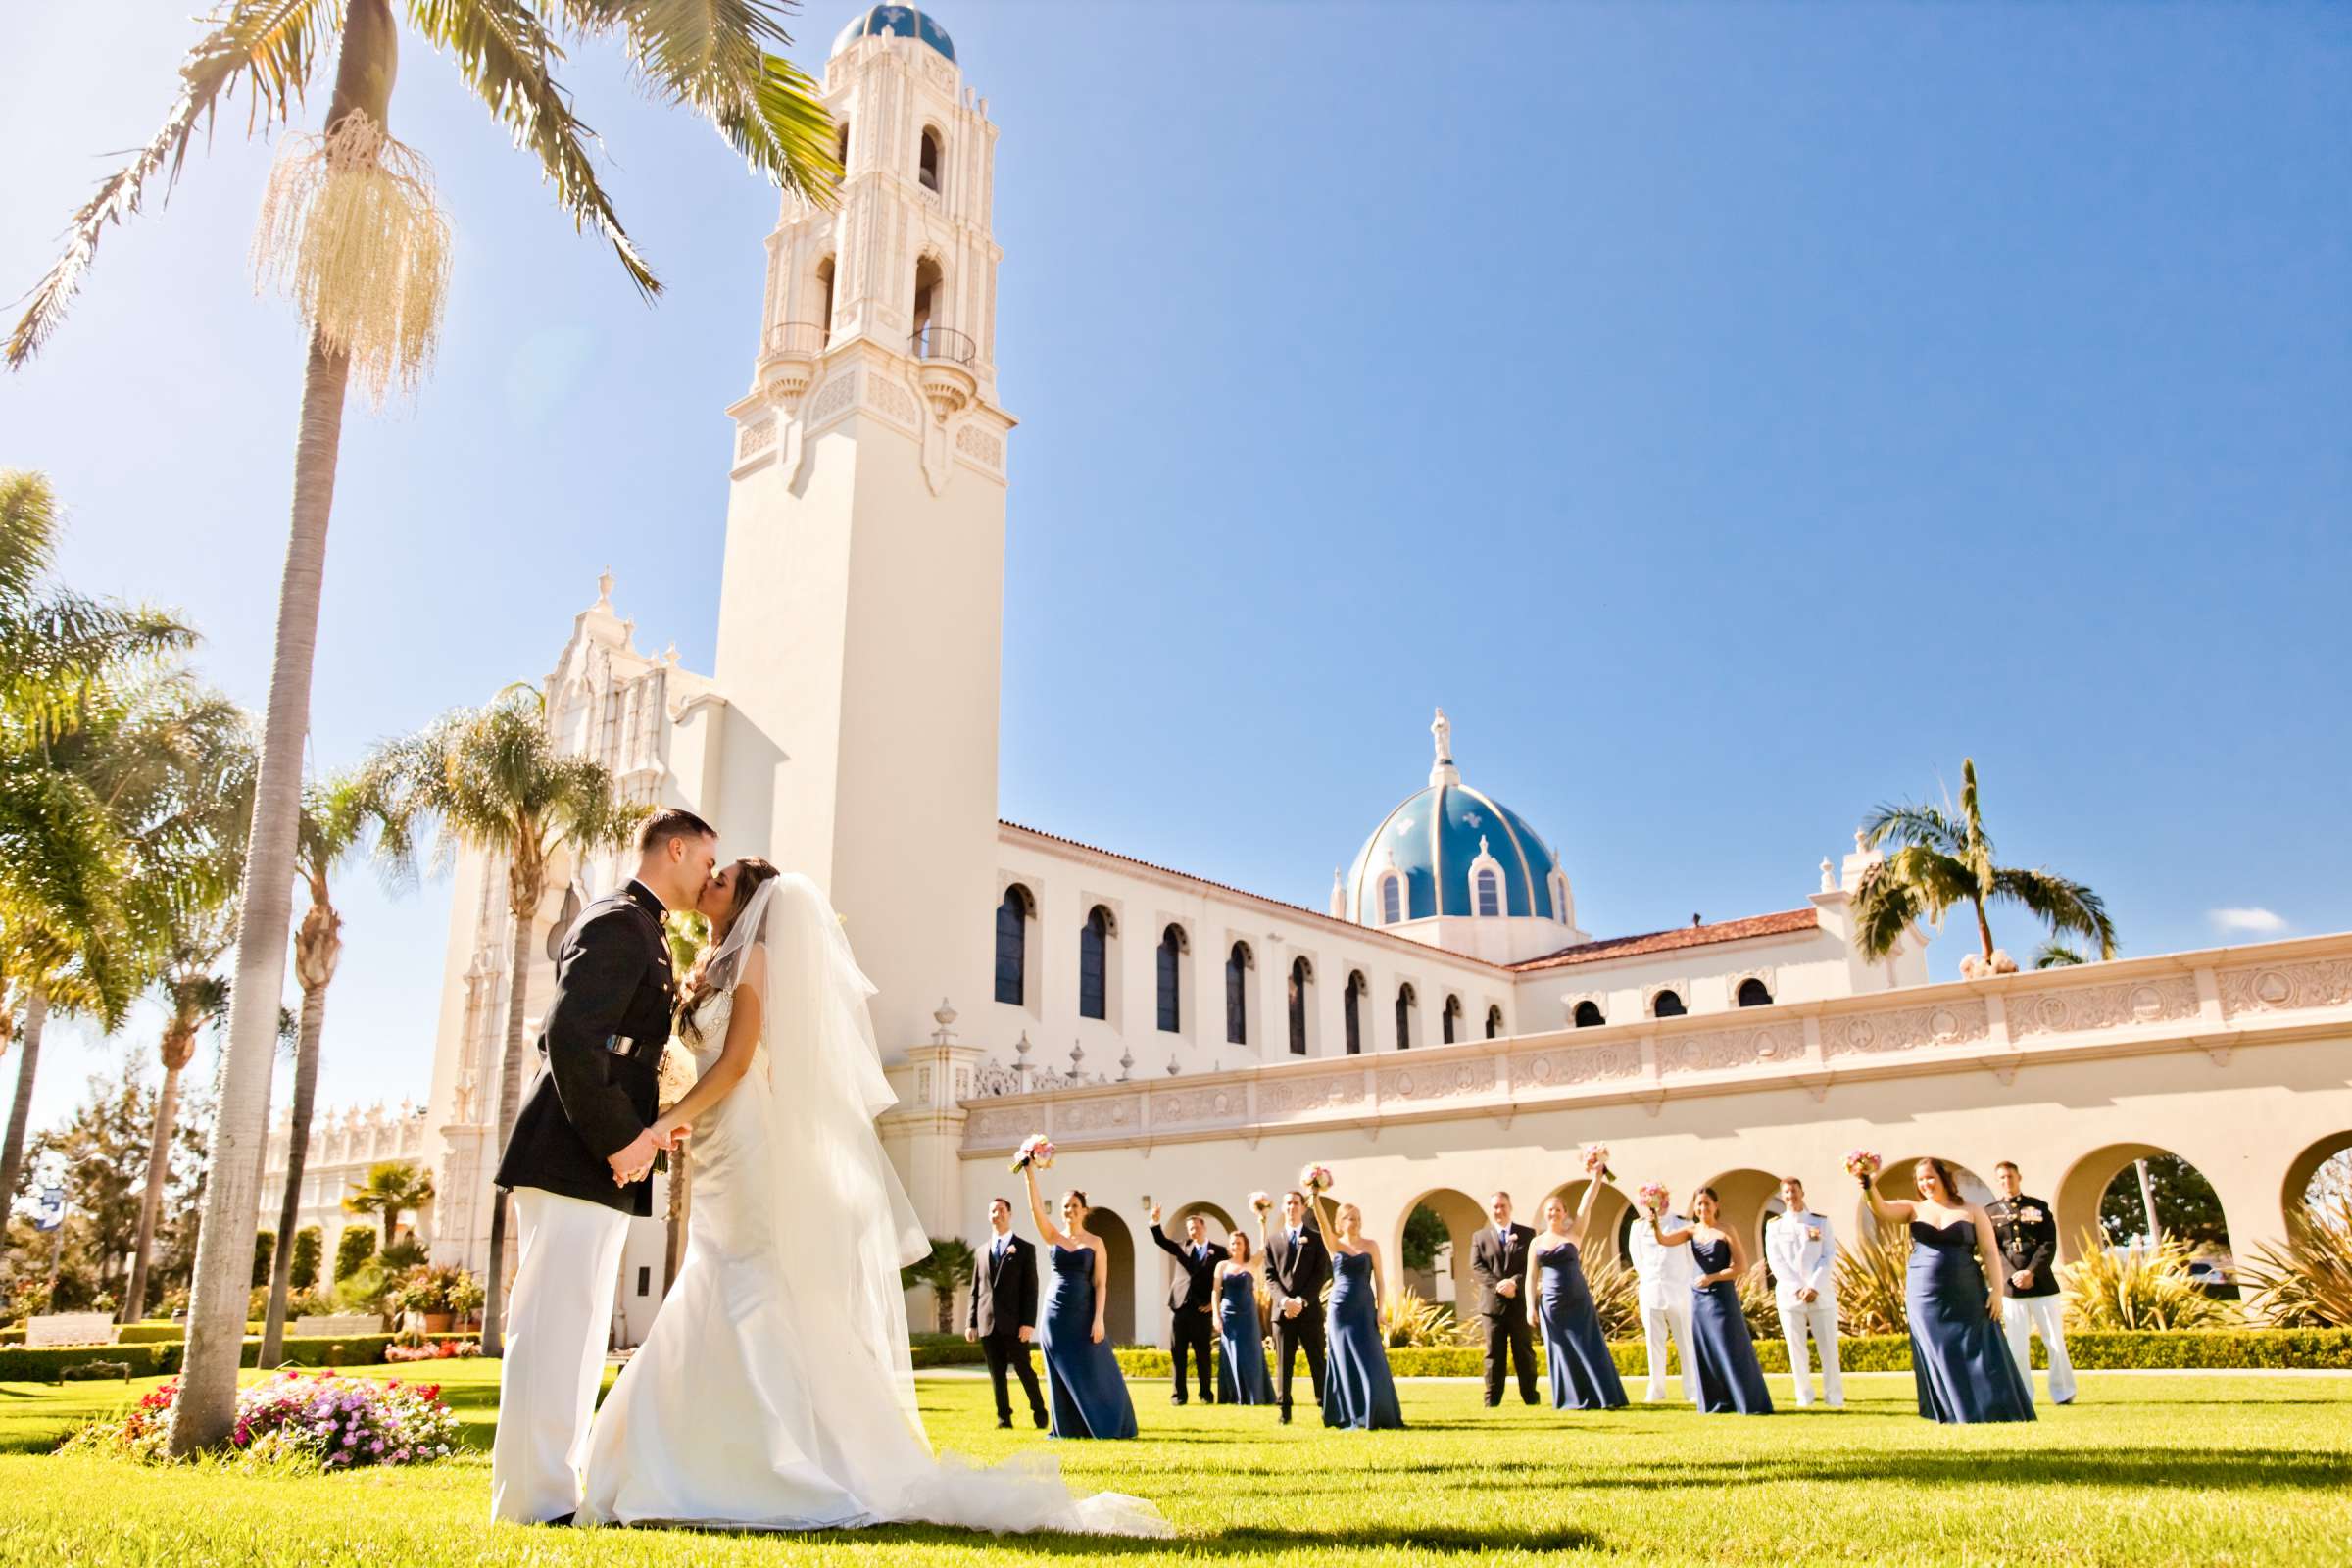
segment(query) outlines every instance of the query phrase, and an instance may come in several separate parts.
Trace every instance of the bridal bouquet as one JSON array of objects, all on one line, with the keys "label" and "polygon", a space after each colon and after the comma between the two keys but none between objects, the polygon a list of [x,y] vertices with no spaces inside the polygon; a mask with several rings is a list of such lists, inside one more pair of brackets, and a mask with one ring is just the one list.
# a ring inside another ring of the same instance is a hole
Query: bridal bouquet
[{"label": "bridal bouquet", "polygon": [[1661,1184],[1654,1182],[1642,1183],[1637,1192],[1638,1200],[1644,1210],[1654,1214],[1662,1214],[1668,1196],[1667,1189]]},{"label": "bridal bouquet", "polygon": [[1301,1169],[1298,1178],[1299,1187],[1310,1195],[1319,1195],[1332,1187],[1334,1178],[1328,1166],[1318,1163],[1309,1163]]},{"label": "bridal bouquet", "polygon": [[1614,1172],[1608,1167],[1609,1150],[1605,1144],[1590,1143],[1583,1147],[1583,1165],[1589,1176],[1596,1173],[1604,1180],[1615,1180]]},{"label": "bridal bouquet", "polygon": [[1029,1166],[1042,1170],[1051,1168],[1054,1155],[1054,1146],[1041,1133],[1031,1135],[1021,1143],[1009,1168],[1016,1173]]},{"label": "bridal bouquet", "polygon": [[1272,1198],[1264,1191],[1253,1191],[1249,1197],[1248,1201],[1250,1207],[1260,1215],[1269,1212],[1273,1206]]},{"label": "bridal bouquet", "polygon": [[1866,1186],[1882,1167],[1882,1158],[1876,1152],[1855,1149],[1845,1154],[1843,1162],[1845,1170]]}]

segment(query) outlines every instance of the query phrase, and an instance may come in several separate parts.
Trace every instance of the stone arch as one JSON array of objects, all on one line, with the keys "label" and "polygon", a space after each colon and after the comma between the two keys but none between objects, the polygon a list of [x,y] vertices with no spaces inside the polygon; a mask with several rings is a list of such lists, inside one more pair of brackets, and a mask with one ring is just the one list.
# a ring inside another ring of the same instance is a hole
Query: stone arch
[{"label": "stone arch", "polygon": [[1780,1211],[1778,1175],[1754,1168],[1733,1168],[1695,1185],[1684,1200],[1684,1212],[1690,1213],[1698,1187],[1711,1187],[1719,1197],[1721,1228],[1739,1237],[1747,1263],[1752,1266],[1763,1258],[1763,1230],[1767,1217]]},{"label": "stone arch", "polygon": [[[1911,1172],[1918,1158],[1936,1157],[1953,1173],[1962,1197],[1980,1204],[1991,1201],[1996,1196],[1988,1180],[1962,1162],[1934,1151],[1906,1152],[1899,1157],[1886,1156],[1875,1185],[1882,1196],[1891,1200],[1912,1200],[1919,1197]],[[1855,1238],[1866,1239],[1880,1235],[1883,1228],[1865,1197],[1858,1194]]]},{"label": "stone arch", "polygon": [[2307,1197],[2322,1168],[2335,1155],[2352,1150],[2352,1128],[2322,1137],[2304,1149],[2287,1166],[2279,1194],[2282,1212],[2290,1228],[2302,1224]]},{"label": "stone arch", "polygon": [[1125,1220],[1115,1211],[1102,1205],[1089,1208],[1087,1227],[1105,1244],[1108,1298],[1103,1310],[1106,1337],[1112,1345],[1135,1345],[1138,1319],[1136,1293],[1138,1274],[1136,1266],[1137,1252],[1135,1239]]},{"label": "stone arch", "polygon": [[[1611,1259],[1630,1264],[1631,1257],[1623,1240],[1635,1210],[1631,1200],[1617,1184],[1604,1182],[1590,1223],[1583,1251],[1587,1259]],[[1543,1203],[1555,1196],[1568,1205],[1571,1217],[1583,1200],[1590,1178],[1579,1176],[1550,1190],[1523,1219],[1541,1231],[1543,1224]]]},{"label": "stone arch", "polygon": [[[1474,1308],[1475,1290],[1470,1271],[1471,1243],[1479,1229],[1490,1222],[1484,1201],[1454,1188],[1437,1188],[1425,1192],[1400,1206],[1393,1235],[1388,1240],[1388,1256],[1396,1259],[1396,1266],[1402,1271],[1404,1225],[1415,1209],[1426,1207],[1438,1216],[1446,1227],[1450,1245],[1450,1254],[1441,1253],[1436,1265],[1437,1273],[1450,1275],[1452,1302],[1456,1303],[1457,1317],[1466,1317]],[[1434,1299],[1446,1298],[1443,1289],[1426,1293]]]},{"label": "stone arch", "polygon": [[[2134,1162],[2142,1158],[2169,1156],[2203,1174],[2193,1161],[2169,1149],[2145,1143],[2117,1143],[2096,1148],[2077,1158],[2061,1178],[2051,1198],[2059,1230],[2060,1259],[2071,1262],[2083,1255],[2084,1235],[2097,1233],[2103,1199],[2116,1180],[2135,1181]],[[2230,1250],[2229,1224],[2225,1213],[2220,1247],[2226,1254]]]}]

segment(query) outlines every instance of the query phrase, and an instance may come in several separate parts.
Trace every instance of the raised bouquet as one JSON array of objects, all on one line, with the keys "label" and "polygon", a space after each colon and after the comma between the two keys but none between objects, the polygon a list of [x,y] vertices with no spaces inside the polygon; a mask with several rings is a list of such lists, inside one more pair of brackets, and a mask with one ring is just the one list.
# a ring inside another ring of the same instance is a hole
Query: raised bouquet
[{"label": "raised bouquet", "polygon": [[1262,1190],[1252,1192],[1249,1197],[1248,1203],[1250,1208],[1261,1215],[1270,1211],[1274,1205],[1270,1195]]},{"label": "raised bouquet", "polygon": [[1032,1166],[1039,1170],[1050,1169],[1054,1157],[1054,1146],[1041,1133],[1031,1135],[1022,1142],[1008,1168],[1015,1173]]},{"label": "raised bouquet", "polygon": [[1608,1165],[1609,1150],[1605,1144],[1590,1143],[1583,1147],[1583,1165],[1589,1176],[1596,1173],[1601,1179],[1613,1181],[1616,1177]]},{"label": "raised bouquet", "polygon": [[1858,1149],[1848,1151],[1843,1159],[1844,1169],[1866,1187],[1880,1170],[1883,1162],[1878,1153]]},{"label": "raised bouquet", "polygon": [[1334,1179],[1329,1167],[1319,1163],[1310,1163],[1301,1168],[1298,1178],[1299,1187],[1310,1195],[1319,1195],[1329,1190]]},{"label": "raised bouquet", "polygon": [[1637,1192],[1637,1197],[1642,1208],[1653,1215],[1662,1215],[1668,1196],[1667,1189],[1661,1184],[1654,1182],[1641,1184]]}]

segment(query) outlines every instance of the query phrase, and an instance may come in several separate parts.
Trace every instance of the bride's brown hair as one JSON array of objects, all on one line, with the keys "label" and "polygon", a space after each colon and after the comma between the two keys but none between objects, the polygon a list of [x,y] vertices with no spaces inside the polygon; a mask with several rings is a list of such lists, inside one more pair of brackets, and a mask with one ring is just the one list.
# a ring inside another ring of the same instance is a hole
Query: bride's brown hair
[{"label": "bride's brown hair", "polygon": [[734,862],[737,872],[723,930],[714,924],[711,936],[686,981],[682,1012],[682,1031],[700,1038],[697,1016],[704,1004],[720,989],[718,981],[709,973],[710,959],[744,912],[759,887],[779,874],[779,867],[760,857],[744,857]]}]

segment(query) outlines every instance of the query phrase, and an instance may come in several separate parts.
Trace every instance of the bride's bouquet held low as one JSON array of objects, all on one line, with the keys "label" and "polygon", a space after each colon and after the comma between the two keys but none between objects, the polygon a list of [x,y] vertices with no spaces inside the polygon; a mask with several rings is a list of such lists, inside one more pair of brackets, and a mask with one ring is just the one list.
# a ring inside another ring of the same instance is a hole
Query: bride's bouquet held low
[{"label": "bride's bouquet held low", "polygon": [[1043,1133],[1035,1133],[1024,1139],[1008,1168],[1016,1173],[1030,1167],[1040,1170],[1051,1169],[1054,1156],[1054,1147]]}]

